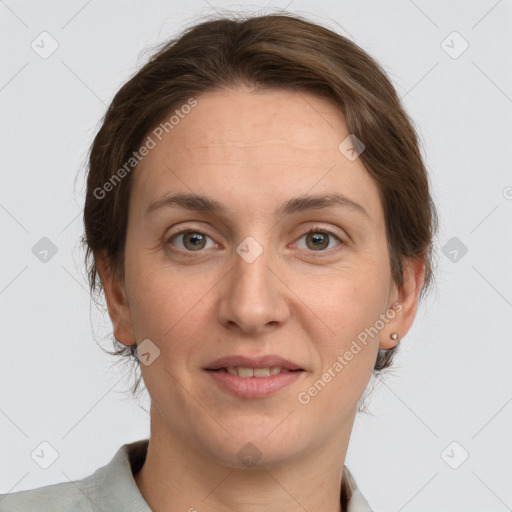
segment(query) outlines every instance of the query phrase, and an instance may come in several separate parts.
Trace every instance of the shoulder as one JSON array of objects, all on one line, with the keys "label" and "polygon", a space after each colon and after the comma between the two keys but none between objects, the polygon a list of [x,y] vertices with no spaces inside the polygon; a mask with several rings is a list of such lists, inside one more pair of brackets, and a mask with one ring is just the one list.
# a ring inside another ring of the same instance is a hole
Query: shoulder
[{"label": "shoulder", "polygon": [[143,440],[123,445],[108,464],[98,469],[91,475],[81,480],[59,483],[29,490],[0,495],[0,512],[96,512],[103,510],[111,512],[129,510],[144,512],[151,512],[139,492],[133,476],[140,468],[144,462],[147,450],[148,440]]},{"label": "shoulder", "polygon": [[50,485],[30,490],[21,491],[8,494],[0,495],[0,511],[3,512],[66,512],[70,511],[77,512],[94,512],[94,506],[82,492],[81,487],[82,481],[76,482],[67,482]]}]

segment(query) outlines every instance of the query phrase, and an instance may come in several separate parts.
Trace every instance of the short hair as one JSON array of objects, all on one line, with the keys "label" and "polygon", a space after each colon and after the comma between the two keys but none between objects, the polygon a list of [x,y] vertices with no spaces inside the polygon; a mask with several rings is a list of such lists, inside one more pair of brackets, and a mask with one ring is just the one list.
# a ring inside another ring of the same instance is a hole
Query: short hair
[{"label": "short hair", "polygon": [[[275,89],[308,92],[335,102],[344,114],[349,133],[355,135],[366,147],[359,157],[377,186],[385,215],[386,233],[392,278],[398,286],[403,286],[404,259],[419,258],[425,263],[425,276],[419,297],[424,295],[433,278],[432,247],[437,225],[437,214],[429,189],[429,180],[421,154],[417,134],[392,84],[381,66],[355,43],[334,31],[296,15],[284,13],[252,16],[233,15],[204,21],[186,29],[177,37],[164,43],[116,94],[103,118],[101,126],[90,148],[84,214],[85,232],[81,242],[86,246],[85,260],[92,295],[101,292],[95,258],[102,254],[107,256],[113,273],[121,279],[124,275],[124,252],[132,177],[137,161],[132,157],[149,133],[189,100],[210,91],[229,90],[243,85],[263,89]],[[395,348],[379,352],[374,368],[376,373],[390,366]],[[135,345],[114,351],[117,355],[135,356]],[[103,199],[105,183],[110,183],[108,199]],[[123,179],[117,179],[122,168]]]}]

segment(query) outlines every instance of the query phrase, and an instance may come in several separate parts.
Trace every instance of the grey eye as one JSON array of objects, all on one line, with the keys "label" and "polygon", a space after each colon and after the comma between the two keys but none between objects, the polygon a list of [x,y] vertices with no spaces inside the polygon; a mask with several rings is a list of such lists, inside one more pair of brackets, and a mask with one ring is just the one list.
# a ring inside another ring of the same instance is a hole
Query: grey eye
[{"label": "grey eye", "polygon": [[[169,242],[174,243],[181,238],[182,240],[182,245],[177,247],[183,250],[195,252],[206,248],[207,239],[211,238],[206,235],[206,234],[196,231],[189,230],[178,233],[171,238]],[[212,246],[215,246],[214,242]]]}]

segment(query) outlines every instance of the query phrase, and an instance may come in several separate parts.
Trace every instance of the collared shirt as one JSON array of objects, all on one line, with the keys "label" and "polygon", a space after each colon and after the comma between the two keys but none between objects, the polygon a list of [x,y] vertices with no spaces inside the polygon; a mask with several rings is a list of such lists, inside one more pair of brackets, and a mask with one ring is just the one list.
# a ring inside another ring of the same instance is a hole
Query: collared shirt
[{"label": "collared shirt", "polygon": [[[0,495],[0,512],[151,512],[150,508],[142,496],[135,481],[134,476],[143,466],[147,452],[149,439],[146,439],[123,445],[108,464],[98,469],[91,475],[81,480],[55,484],[29,490]],[[372,512],[371,508],[358,489],[354,480],[347,467],[344,466],[340,501],[347,512]]]}]

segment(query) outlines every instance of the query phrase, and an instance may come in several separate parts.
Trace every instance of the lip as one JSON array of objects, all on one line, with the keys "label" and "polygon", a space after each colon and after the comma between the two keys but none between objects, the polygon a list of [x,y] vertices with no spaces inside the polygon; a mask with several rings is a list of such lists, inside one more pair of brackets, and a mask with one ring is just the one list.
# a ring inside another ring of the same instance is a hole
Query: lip
[{"label": "lip", "polygon": [[[302,377],[307,372],[297,364],[276,355],[265,355],[256,357],[240,356],[229,356],[218,359],[207,365],[204,369],[206,372],[221,389],[239,398],[262,398],[267,397],[292,384]],[[218,371],[230,367],[261,368],[280,367],[282,372],[278,374],[266,377],[241,377],[231,374],[226,371]]]},{"label": "lip", "polygon": [[237,397],[249,399],[252,398],[263,398],[271,395],[295,382],[302,377],[306,373],[303,371],[288,371],[267,377],[239,377],[223,371],[205,370],[206,372],[220,388]]},{"label": "lip", "polygon": [[304,370],[301,366],[276,355],[267,355],[252,357],[239,355],[237,356],[229,356],[218,359],[208,364],[204,369],[207,370],[216,370],[231,367],[259,368],[278,367],[288,370]]}]

